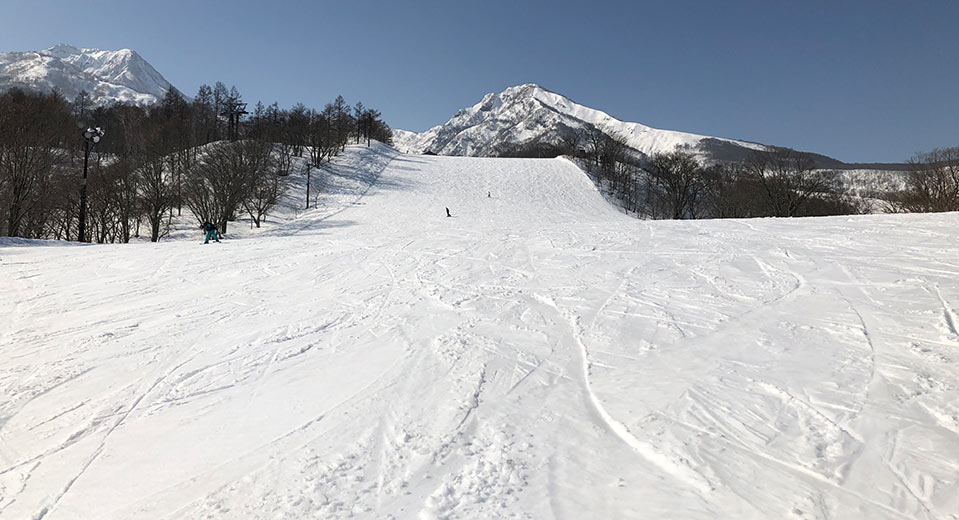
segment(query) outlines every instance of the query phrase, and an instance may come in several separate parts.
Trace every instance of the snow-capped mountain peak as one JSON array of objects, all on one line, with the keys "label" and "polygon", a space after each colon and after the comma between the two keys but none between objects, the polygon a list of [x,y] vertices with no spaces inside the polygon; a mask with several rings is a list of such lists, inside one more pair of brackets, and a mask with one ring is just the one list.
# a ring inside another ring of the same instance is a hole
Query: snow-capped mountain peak
[{"label": "snow-capped mountain peak", "polygon": [[70,100],[82,90],[90,93],[94,103],[124,102],[144,105],[154,103],[161,99],[171,87],[170,83],[148,62],[132,49],[104,50],[93,48],[80,48],[67,44],[62,43],[41,51],[0,53],[0,91],[16,87],[25,89],[46,91],[57,89]]},{"label": "snow-capped mountain peak", "polygon": [[162,75],[137,53],[130,49],[122,49],[115,51],[104,50],[89,48],[81,49],[65,44],[60,44],[43,52],[43,53],[71,63],[84,72],[107,80],[112,83],[129,87],[139,92],[150,94],[158,98],[162,98],[171,86]]},{"label": "snow-capped mountain peak", "polygon": [[65,43],[61,43],[42,52],[42,53],[50,56],[61,59],[80,54],[82,54],[83,50]]},{"label": "snow-capped mountain peak", "polygon": [[576,134],[593,127],[624,137],[629,146],[646,155],[683,148],[706,156],[710,156],[710,148],[718,145],[744,150],[766,149],[765,145],[654,128],[642,124],[621,121],[604,112],[584,106],[534,83],[527,83],[507,88],[503,92],[486,94],[479,103],[459,111],[446,123],[421,133],[396,131],[394,139],[399,149],[417,152],[430,151],[443,155],[458,155],[477,156],[496,155],[505,149],[543,143],[559,143]]}]

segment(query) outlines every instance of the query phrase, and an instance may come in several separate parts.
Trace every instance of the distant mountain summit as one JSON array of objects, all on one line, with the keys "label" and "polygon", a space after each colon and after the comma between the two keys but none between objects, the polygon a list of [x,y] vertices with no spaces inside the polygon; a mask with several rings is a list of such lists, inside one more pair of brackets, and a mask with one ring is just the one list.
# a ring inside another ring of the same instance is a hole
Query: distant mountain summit
[{"label": "distant mountain summit", "polygon": [[123,49],[115,51],[76,47],[64,44],[60,44],[45,50],[21,52],[0,53],[0,89],[21,88],[26,90],[47,92],[53,89],[59,89],[68,100],[73,100],[82,89],[88,92],[94,104],[117,102],[145,105],[158,102],[172,85],[148,62],[133,50]]},{"label": "distant mountain summit", "polygon": [[595,128],[624,137],[631,148],[647,156],[660,152],[667,152],[682,148],[707,158],[722,159],[738,158],[756,150],[767,150],[767,146],[749,142],[653,128],[637,123],[620,121],[601,111],[586,107],[534,84],[530,83],[508,88],[502,92],[487,94],[479,103],[458,112],[446,123],[421,133],[394,130],[394,142],[401,151],[424,152],[429,151],[442,155],[481,156],[497,155],[505,149],[541,144],[557,144],[568,142],[576,134]]}]

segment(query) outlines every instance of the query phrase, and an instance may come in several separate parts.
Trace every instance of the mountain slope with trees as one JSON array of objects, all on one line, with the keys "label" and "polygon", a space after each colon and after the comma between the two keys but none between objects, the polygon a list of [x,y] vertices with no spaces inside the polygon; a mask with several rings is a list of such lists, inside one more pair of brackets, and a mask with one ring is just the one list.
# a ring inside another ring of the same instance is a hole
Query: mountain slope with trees
[{"label": "mountain slope with trees", "polygon": [[[218,82],[213,86],[203,85],[191,101],[171,87],[159,103],[145,106],[130,104],[90,105],[81,93],[71,104],[56,92],[44,94],[12,89],[0,95],[0,126],[22,129],[0,143],[0,236],[107,242],[128,242],[141,234],[156,242],[168,233],[173,219],[189,210],[198,222],[213,221],[223,233],[238,214],[249,213],[257,225],[279,198],[295,158],[308,157],[306,187],[312,186],[309,176],[352,142],[390,142],[391,132],[378,111],[358,103],[350,107],[341,95],[318,111],[300,104],[288,109],[257,103],[251,113],[237,88]],[[100,127],[105,135],[91,150],[87,185],[88,215],[85,237],[78,236],[84,164],[84,138],[80,128]],[[312,195],[307,191],[304,206]]]}]

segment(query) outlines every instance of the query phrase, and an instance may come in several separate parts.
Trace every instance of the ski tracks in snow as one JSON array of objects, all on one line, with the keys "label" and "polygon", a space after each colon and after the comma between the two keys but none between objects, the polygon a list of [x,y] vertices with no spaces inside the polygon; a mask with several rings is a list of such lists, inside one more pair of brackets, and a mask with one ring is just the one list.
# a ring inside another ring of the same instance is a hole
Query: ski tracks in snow
[{"label": "ski tracks in snow", "polygon": [[[199,251],[176,244],[75,248],[110,283],[79,285],[68,275],[45,286],[33,277],[18,284],[13,324],[0,338],[24,341],[21,352],[0,352],[20,372],[0,373],[20,395],[1,404],[5,496],[0,515],[56,519],[74,514],[107,518],[522,518],[952,518],[959,509],[953,490],[959,468],[956,373],[959,341],[950,266],[926,259],[943,246],[915,240],[897,217],[691,222],[639,222],[622,218],[596,193],[583,189],[583,174],[565,162],[396,156],[385,151],[355,178],[336,178],[338,193],[278,232]],[[54,252],[24,250],[31,263],[16,274],[54,273],[76,260]],[[886,234],[906,252],[887,251],[876,245]],[[955,217],[921,221],[948,232]],[[350,216],[349,229],[333,226],[332,215]],[[135,300],[145,310],[131,318],[127,306]],[[45,315],[64,315],[73,322],[42,321]],[[36,452],[8,462],[11,450]],[[91,315],[66,314],[75,303]]]},{"label": "ski tracks in snow", "polygon": [[51,499],[50,503],[44,506],[32,517],[36,520],[40,520],[55,510],[62,499],[70,490],[73,486],[96,461],[102,454],[110,437],[127,419],[139,406],[142,401],[149,395],[165,380],[194,358],[190,357],[166,371],[158,378],[142,393],[138,393],[134,400],[130,403],[113,424],[103,435],[93,453],[81,467],[74,477],[70,478],[61,491]]},{"label": "ski tracks in snow", "polygon": [[[692,487],[702,494],[707,494],[714,488],[707,478],[676,456],[665,453],[652,444],[634,435],[626,425],[612,416],[604,406],[601,399],[593,390],[590,381],[590,371],[591,363],[588,349],[583,340],[584,334],[583,329],[579,324],[579,318],[566,315],[551,297],[535,294],[536,299],[554,311],[559,322],[565,321],[569,331],[564,342],[570,350],[574,350],[578,366],[570,369],[579,373],[581,387],[586,401],[592,409],[592,412],[605,428],[628,446],[633,451],[658,469],[673,477],[684,485]],[[597,310],[593,320],[594,325],[596,319],[605,309],[613,298],[623,296],[622,292],[635,268],[630,268],[624,276],[618,288],[614,290]]]}]

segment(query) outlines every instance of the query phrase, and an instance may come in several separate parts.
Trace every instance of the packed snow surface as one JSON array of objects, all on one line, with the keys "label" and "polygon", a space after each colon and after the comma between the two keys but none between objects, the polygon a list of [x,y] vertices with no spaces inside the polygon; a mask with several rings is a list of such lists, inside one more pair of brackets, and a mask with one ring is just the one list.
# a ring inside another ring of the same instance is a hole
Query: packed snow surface
[{"label": "packed snow surface", "polygon": [[320,204],[261,233],[201,246],[201,236],[152,244],[85,245],[1,239],[0,252],[0,519],[320,518],[751,519],[789,518],[959,519],[959,214],[896,215],[841,218],[643,222],[617,213],[573,164],[562,160],[486,159],[400,155],[384,147],[352,147],[328,173],[327,192]]}]

